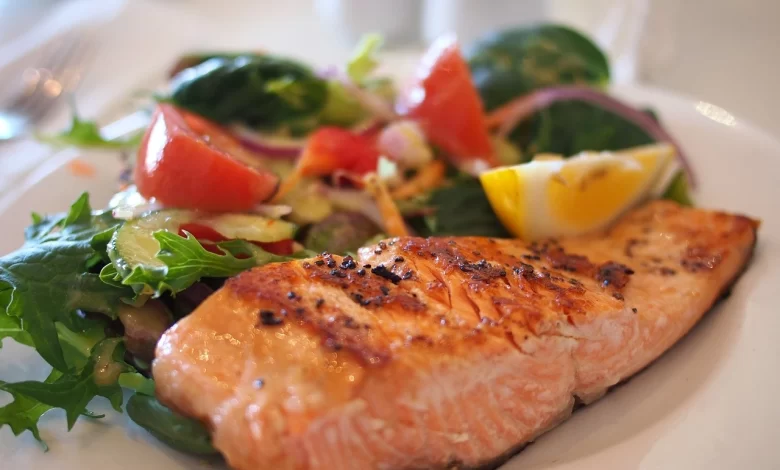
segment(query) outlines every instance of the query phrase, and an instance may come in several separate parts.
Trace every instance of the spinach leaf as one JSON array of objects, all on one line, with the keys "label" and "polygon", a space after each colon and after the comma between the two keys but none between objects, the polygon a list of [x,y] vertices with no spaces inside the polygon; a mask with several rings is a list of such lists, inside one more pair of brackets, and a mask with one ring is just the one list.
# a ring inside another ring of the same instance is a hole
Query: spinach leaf
[{"label": "spinach leaf", "polygon": [[197,52],[186,54],[180,57],[169,72],[169,78],[173,78],[179,73],[184,70],[198,65],[211,59],[217,58],[232,59],[239,57],[259,57],[266,54],[259,52],[248,52]]},{"label": "spinach leaf", "polygon": [[539,25],[490,33],[465,49],[475,84],[487,109],[491,110],[535,89],[561,84],[578,84],[602,86],[608,83],[610,74],[606,56],[593,42],[583,35],[567,27],[558,25]]},{"label": "spinach leaf", "polygon": [[509,136],[509,140],[523,150],[523,154],[530,157],[538,153],[553,153],[569,156],[585,151],[618,150],[652,143],[656,140],[636,125],[613,113],[590,103],[575,101],[561,101],[535,114],[527,121],[518,126]]},{"label": "spinach leaf", "polygon": [[327,97],[327,84],[307,67],[292,60],[271,56],[240,56],[232,58],[223,56],[213,58],[181,72],[173,80],[170,102],[220,123],[241,123],[253,128],[273,130],[285,125],[292,126],[315,118],[325,104]]},{"label": "spinach leaf", "polygon": [[128,400],[127,407],[127,413],[133,421],[161,441],[174,448],[186,452],[203,455],[218,454],[211,444],[211,440],[208,431],[202,424],[195,420],[181,416],[161,404],[155,397],[137,393]]},{"label": "spinach leaf", "polygon": [[453,184],[433,191],[428,198],[426,205],[435,209],[435,214],[423,217],[416,217],[409,220],[416,232],[422,236],[480,236],[506,238],[511,237],[494,213],[480,182],[476,179],[463,177],[455,180]]},{"label": "spinach leaf", "polygon": [[55,368],[64,372],[68,369],[55,325],[55,321],[69,321],[73,313],[79,309],[114,316],[121,298],[128,296],[128,289],[121,289],[103,282],[90,270],[103,260],[103,255],[95,250],[92,244],[94,236],[110,228],[109,224],[117,222],[104,214],[92,215],[87,195],[83,194],[72,206],[67,214],[51,218],[35,217],[36,222],[26,233],[27,241],[20,249],[0,259],[0,315],[11,317],[12,320],[5,319],[2,323],[21,326],[25,333],[24,339],[30,341],[45,360]]}]

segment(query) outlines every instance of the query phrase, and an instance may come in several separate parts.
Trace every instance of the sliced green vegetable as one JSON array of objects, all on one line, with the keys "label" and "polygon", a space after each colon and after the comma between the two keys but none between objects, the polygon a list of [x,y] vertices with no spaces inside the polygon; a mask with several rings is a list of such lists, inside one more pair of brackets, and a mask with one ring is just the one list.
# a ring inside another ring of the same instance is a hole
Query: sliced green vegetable
[{"label": "sliced green vegetable", "polygon": [[601,50],[587,37],[567,27],[558,25],[541,25],[505,30],[489,34],[466,48],[466,54],[475,84],[487,109],[491,110],[533,90],[553,85],[572,84],[603,86],[607,84],[610,76],[607,58]]},{"label": "sliced green vegetable", "polygon": [[295,126],[315,118],[325,105],[327,97],[326,81],[318,77],[307,67],[297,61],[271,56],[241,56],[237,57],[215,57],[186,70],[174,77],[170,102],[220,123],[242,123],[252,128],[272,130],[285,126]]},{"label": "sliced green vegetable", "polygon": [[214,455],[218,452],[213,448],[208,430],[198,421],[179,415],[161,404],[157,399],[150,395],[136,393],[129,399],[126,407],[128,414],[132,420],[162,442],[178,450],[201,455]]},{"label": "sliced green vegetable", "polygon": [[690,190],[687,177],[683,171],[679,171],[674,177],[661,198],[671,200],[685,206],[693,206],[694,203],[690,195]]}]

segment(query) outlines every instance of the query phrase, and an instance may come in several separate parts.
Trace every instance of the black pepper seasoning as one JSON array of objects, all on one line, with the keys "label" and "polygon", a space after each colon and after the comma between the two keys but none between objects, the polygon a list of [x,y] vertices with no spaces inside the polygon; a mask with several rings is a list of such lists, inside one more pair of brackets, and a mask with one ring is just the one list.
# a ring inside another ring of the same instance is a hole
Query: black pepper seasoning
[{"label": "black pepper seasoning", "polygon": [[341,264],[341,268],[344,269],[353,269],[357,266],[352,256],[348,256],[343,259],[343,260]]},{"label": "black pepper seasoning", "polygon": [[315,307],[319,309],[319,307],[320,309],[325,302],[324,299],[320,298],[318,299],[317,299],[315,303]]},{"label": "black pepper seasoning", "polygon": [[404,258],[401,256],[396,256],[394,259],[395,262],[399,263],[404,261]]},{"label": "black pepper seasoning", "polygon": [[280,318],[276,317],[274,312],[270,310],[261,310],[259,313],[261,324],[268,326],[276,326],[282,324],[283,320]]},{"label": "black pepper seasoning", "polygon": [[257,378],[253,383],[254,388],[259,390],[263,388],[265,384],[265,380],[262,378]]},{"label": "black pepper seasoning", "polygon": [[390,271],[383,265],[380,265],[374,268],[373,268],[371,272],[376,275],[391,281],[396,284],[402,280],[402,278],[396,274]]},{"label": "black pepper seasoning", "polygon": [[296,297],[296,293],[292,291],[289,291],[287,294],[287,298],[291,300],[295,299]]},{"label": "black pepper seasoning", "polygon": [[390,291],[388,287],[386,286],[381,286],[380,288],[381,292],[385,295],[389,295]]},{"label": "black pepper seasoning", "polygon": [[325,264],[323,260],[316,260],[315,263],[315,265],[319,266],[323,266]]},{"label": "black pepper seasoning", "polygon": [[365,276],[366,272],[366,270],[361,268],[355,272],[360,276]]}]

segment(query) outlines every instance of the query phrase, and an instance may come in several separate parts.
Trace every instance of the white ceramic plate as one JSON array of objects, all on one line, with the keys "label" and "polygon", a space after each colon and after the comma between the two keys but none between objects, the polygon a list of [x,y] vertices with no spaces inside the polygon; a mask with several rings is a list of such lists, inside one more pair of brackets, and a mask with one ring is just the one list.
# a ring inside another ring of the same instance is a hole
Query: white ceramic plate
[{"label": "white ceramic plate", "polygon": [[[776,209],[780,194],[780,144],[720,108],[653,90],[632,87],[615,89],[615,93],[633,102],[654,107],[690,155],[701,184],[695,198],[701,206],[739,212],[763,219],[755,260],[736,287],[732,296],[707,315],[691,334],[648,369],[595,404],[576,413],[569,421],[544,436],[503,467],[508,470],[575,469],[598,468],[602,470],[736,469],[765,470],[780,468],[780,408],[776,396],[780,381],[780,221]],[[221,468],[219,463],[199,461],[173,451],[158,443],[124,416],[112,412],[103,399],[97,399],[90,408],[108,415],[102,420],[80,419],[72,432],[66,433],[63,413],[51,411],[41,422],[41,433],[52,449],[45,454],[28,432],[16,439],[7,428],[0,430],[0,469],[107,470]],[[31,211],[61,211],[83,191],[89,190],[96,206],[106,203],[114,190],[119,164],[106,154],[85,156],[98,170],[95,178],[76,177],[65,166],[72,154],[60,154],[18,186],[17,190],[0,202],[0,253],[6,253],[19,245]],[[46,376],[46,371],[31,351],[11,343],[0,352],[0,377],[7,380]]]}]

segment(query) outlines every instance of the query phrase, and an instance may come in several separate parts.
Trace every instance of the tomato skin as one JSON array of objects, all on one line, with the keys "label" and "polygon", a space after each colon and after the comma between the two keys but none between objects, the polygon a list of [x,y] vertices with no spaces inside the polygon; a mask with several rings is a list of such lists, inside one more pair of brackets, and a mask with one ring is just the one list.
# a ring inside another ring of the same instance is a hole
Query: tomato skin
[{"label": "tomato skin", "polygon": [[498,162],[494,155],[490,138],[486,125],[484,109],[477,91],[471,79],[470,72],[454,37],[448,36],[439,39],[429,48],[422,60],[415,81],[397,105],[397,112],[414,120],[421,126],[428,140],[445,151],[449,159],[458,167],[471,169],[497,166]]},{"label": "tomato skin", "polygon": [[279,184],[279,178],[272,173],[254,169],[231,157],[231,150],[238,151],[240,144],[223,128],[205,119],[183,111],[169,104],[159,104],[140,146],[134,176],[139,193],[147,199],[153,198],[166,206],[214,212],[245,211],[273,196]]},{"label": "tomato skin", "polygon": [[[189,233],[198,240],[207,251],[221,255],[225,254],[216,246],[216,243],[230,240],[209,226],[191,222],[181,224],[178,232],[180,236],[186,236],[185,232]],[[270,253],[277,255],[291,255],[294,251],[294,241],[291,239],[286,239],[273,242],[262,242],[250,241],[250,242]]]},{"label": "tomato skin", "polygon": [[380,153],[376,145],[375,137],[358,134],[336,127],[322,127],[310,135],[298,165],[298,170],[302,176],[322,176],[329,175],[339,170],[360,175],[376,171]]},{"label": "tomato skin", "polygon": [[274,242],[253,242],[258,246],[268,252],[277,255],[292,255],[294,251],[294,241],[291,239],[287,239]]}]

